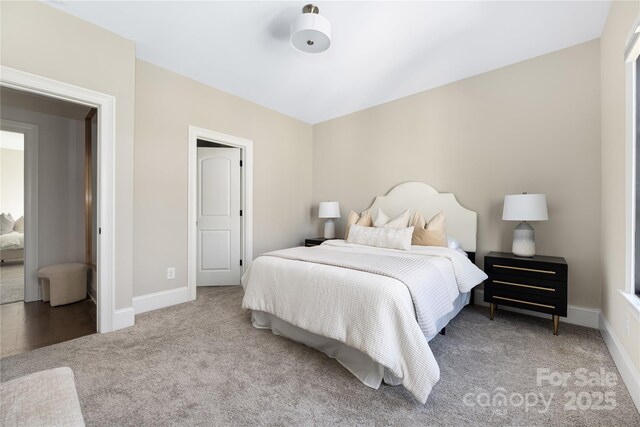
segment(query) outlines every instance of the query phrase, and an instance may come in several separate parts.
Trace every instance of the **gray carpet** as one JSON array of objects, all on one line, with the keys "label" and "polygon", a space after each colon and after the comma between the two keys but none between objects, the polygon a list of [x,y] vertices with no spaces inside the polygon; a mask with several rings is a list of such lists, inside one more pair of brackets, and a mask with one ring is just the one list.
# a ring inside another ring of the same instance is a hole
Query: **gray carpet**
[{"label": "gray carpet", "polygon": [[24,300],[24,266],[21,261],[19,263],[7,261],[0,268],[0,304],[10,303]]},{"label": "gray carpet", "polygon": [[[137,316],[135,327],[105,335],[93,335],[2,359],[1,364],[2,381],[47,368],[70,366],[75,372],[78,391],[87,425],[313,425],[468,425],[639,426],[640,419],[598,331],[562,323],[559,337],[552,336],[552,321],[501,311],[494,322],[489,321],[486,308],[466,308],[447,328],[447,336],[438,336],[430,343],[441,369],[441,378],[425,405],[418,404],[403,387],[382,386],[379,390],[368,389],[335,361],[316,351],[251,326],[248,313],[241,311],[242,289],[229,287],[201,291],[196,301]],[[536,385],[536,368],[549,368],[551,372],[572,372],[583,367],[589,372],[610,371],[618,380],[614,386],[577,386],[574,378],[564,386]],[[542,413],[542,404],[525,408],[517,396],[525,397],[527,393],[543,393],[546,400],[554,393],[548,412]],[[587,396],[594,405],[600,392],[609,392],[616,405],[614,410],[586,408]],[[493,398],[494,392],[501,386],[513,402],[505,406],[485,406],[484,392]],[[564,410],[571,399],[564,394],[586,392],[576,410]]]}]

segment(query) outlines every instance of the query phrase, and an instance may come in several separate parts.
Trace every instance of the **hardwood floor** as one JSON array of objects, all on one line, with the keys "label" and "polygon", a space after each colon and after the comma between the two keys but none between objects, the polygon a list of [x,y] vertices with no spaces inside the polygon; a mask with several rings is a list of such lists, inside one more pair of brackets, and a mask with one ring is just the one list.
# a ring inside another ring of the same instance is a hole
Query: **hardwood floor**
[{"label": "hardwood floor", "polygon": [[34,349],[88,335],[96,332],[96,307],[92,300],[88,299],[83,301],[63,306],[51,307],[48,302],[41,301],[25,303],[21,302],[0,305],[0,358],[25,352]]}]

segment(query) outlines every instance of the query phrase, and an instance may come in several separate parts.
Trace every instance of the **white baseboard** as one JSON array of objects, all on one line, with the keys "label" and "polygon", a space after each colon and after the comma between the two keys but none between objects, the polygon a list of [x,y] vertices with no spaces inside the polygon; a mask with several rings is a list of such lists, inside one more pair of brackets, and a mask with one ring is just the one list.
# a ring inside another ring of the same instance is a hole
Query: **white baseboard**
[{"label": "white baseboard", "polygon": [[609,323],[602,313],[599,315],[600,325],[600,330],[606,345],[631,396],[639,412],[640,412],[640,374],[636,369],[634,365],[613,331]]},{"label": "white baseboard", "polygon": [[[566,318],[560,317],[561,322],[597,329],[599,328],[599,322],[600,310],[598,309],[581,307],[577,306],[569,305]],[[550,315],[533,311],[500,305],[500,310],[505,310],[539,317],[548,318]],[[490,305],[484,301],[484,290],[475,290],[475,305],[488,306]]]},{"label": "white baseboard", "polygon": [[127,307],[127,308],[115,310],[112,321],[113,325],[112,331],[120,329],[126,328],[134,325],[134,311],[133,307]]},{"label": "white baseboard", "polygon": [[142,313],[170,306],[182,303],[189,301],[188,286],[178,288],[139,296],[133,298],[133,308],[136,315]]},{"label": "white baseboard", "polygon": [[122,329],[134,325],[135,315],[149,311],[189,301],[188,300],[188,289],[186,286],[180,288],[139,296],[133,298],[133,306],[127,308],[115,310],[113,317],[113,326],[112,330]]}]

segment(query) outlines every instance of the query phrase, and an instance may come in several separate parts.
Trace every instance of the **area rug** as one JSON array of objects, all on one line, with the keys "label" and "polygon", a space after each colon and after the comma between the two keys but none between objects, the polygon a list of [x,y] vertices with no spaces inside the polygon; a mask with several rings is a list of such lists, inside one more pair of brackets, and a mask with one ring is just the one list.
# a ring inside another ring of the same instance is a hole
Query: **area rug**
[{"label": "area rug", "polygon": [[24,300],[24,265],[21,263],[17,263],[5,262],[0,268],[0,304],[10,303]]}]

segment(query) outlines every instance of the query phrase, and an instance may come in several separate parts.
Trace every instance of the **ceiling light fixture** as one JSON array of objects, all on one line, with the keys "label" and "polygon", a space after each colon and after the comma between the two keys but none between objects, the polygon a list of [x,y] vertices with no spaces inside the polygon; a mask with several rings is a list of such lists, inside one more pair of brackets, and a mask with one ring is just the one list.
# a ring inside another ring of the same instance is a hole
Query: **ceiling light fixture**
[{"label": "ceiling light fixture", "polygon": [[316,5],[308,4],[302,10],[302,15],[299,16],[292,22],[290,30],[290,40],[293,47],[302,52],[309,53],[318,53],[326,51],[329,47],[331,42],[331,26],[329,21],[324,17],[319,14],[319,9]]}]

